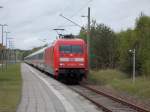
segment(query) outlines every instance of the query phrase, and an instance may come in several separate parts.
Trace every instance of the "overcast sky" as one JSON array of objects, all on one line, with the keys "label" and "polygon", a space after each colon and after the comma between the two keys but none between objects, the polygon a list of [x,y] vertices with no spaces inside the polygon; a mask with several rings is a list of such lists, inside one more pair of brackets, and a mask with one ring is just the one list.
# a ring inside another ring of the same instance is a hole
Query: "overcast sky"
[{"label": "overcast sky", "polygon": [[[4,8],[0,10],[0,24],[8,24],[8,28],[5,27],[5,30],[12,32],[7,36],[14,38],[14,42],[15,48],[24,49],[30,49],[36,46],[39,46],[44,44],[46,44],[40,40],[45,39],[49,43],[56,39],[57,33],[51,29],[58,28],[65,28],[65,31],[63,33],[67,34],[70,33],[74,34],[78,34],[80,29],[79,27],[75,26],[70,27],[67,25],[74,25],[58,15],[62,14],[71,19],[81,25],[85,25],[87,23],[87,19],[85,18],[81,18],[81,15],[87,15],[87,7],[90,6],[91,8],[91,18],[96,20],[99,23],[103,23],[109,26],[116,32],[127,29],[128,28],[132,28],[134,27],[135,19],[139,16],[140,12],[142,12],[150,16],[150,0],[0,0],[0,6],[3,6]],[[69,27],[62,27],[64,26],[68,26]],[[1,31],[0,34],[1,36]]]}]

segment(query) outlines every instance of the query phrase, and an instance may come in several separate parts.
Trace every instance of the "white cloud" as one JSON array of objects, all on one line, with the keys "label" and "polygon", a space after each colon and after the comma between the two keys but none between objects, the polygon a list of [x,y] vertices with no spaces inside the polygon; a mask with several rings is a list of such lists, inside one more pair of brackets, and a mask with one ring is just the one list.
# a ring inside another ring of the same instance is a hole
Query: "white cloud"
[{"label": "white cloud", "polygon": [[[0,5],[4,6],[4,8],[0,10],[0,23],[2,24],[6,23],[9,25],[8,29],[11,33],[10,36],[14,38],[15,42],[15,46],[16,48],[25,49],[29,49],[33,47],[34,46],[38,46],[44,44],[37,39],[41,38],[40,39],[44,38],[48,39],[49,42],[53,41],[56,37],[57,34],[51,29],[55,28],[60,25],[65,25],[72,24],[58,15],[61,14],[61,13],[82,25],[86,24],[87,20],[86,18],[82,18],[79,16],[88,14],[87,13],[87,7],[85,7],[85,4],[89,1],[87,0],[1,0]],[[103,23],[108,25],[113,29],[116,31],[130,27],[134,27],[134,23],[136,18],[140,13],[141,11],[148,15],[150,15],[150,1],[148,0],[94,0],[88,3],[91,8],[91,17],[97,20],[98,23]],[[80,28],[76,27],[65,27],[66,30],[65,33],[71,33],[76,34],[79,32]],[[83,9],[82,10],[79,11],[79,9]]]}]

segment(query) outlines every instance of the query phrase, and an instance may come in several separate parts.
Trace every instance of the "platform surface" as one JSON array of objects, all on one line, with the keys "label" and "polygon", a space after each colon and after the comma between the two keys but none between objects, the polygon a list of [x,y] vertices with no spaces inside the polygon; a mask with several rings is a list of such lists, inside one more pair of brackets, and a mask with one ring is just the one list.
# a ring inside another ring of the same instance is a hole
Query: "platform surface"
[{"label": "platform surface", "polygon": [[48,76],[44,74],[32,67],[28,65],[23,63],[21,66],[22,80],[23,80],[22,89],[22,97],[20,103],[18,107],[17,112],[103,112],[99,109],[93,104],[92,103],[73,91],[65,85]]}]

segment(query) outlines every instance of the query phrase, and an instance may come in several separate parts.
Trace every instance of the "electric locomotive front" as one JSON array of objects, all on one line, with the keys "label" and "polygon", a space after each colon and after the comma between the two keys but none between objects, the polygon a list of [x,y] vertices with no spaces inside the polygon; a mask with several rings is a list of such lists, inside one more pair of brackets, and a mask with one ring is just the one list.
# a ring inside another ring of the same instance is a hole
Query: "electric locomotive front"
[{"label": "electric locomotive front", "polygon": [[59,70],[58,71],[59,77],[67,79],[74,79],[78,81],[81,81],[83,77],[86,77],[87,71],[87,64],[88,66],[87,57],[87,53],[86,42],[85,44],[84,40],[80,39],[60,39],[57,41],[58,53],[58,66]]}]

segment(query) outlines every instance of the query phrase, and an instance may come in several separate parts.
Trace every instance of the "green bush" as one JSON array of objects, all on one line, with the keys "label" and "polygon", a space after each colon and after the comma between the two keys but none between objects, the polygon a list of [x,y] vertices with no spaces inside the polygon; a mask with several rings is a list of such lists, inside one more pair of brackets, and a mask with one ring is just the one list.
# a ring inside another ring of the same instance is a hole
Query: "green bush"
[{"label": "green bush", "polygon": [[140,76],[136,78],[135,83],[133,83],[131,78],[125,76],[128,76],[126,75],[125,74],[121,72],[116,70],[111,70],[109,69],[107,70],[91,71],[89,77],[88,75],[88,80],[93,83],[96,84],[103,86],[107,86],[108,85],[115,89],[119,91],[125,92],[132,95],[139,96],[141,98],[150,98],[150,78],[148,77]]},{"label": "green bush", "polygon": [[124,74],[121,72],[116,70],[108,69],[106,70],[92,71],[90,73],[89,77],[88,77],[92,82],[101,84],[105,85],[103,84],[111,83],[109,82],[117,79],[122,79],[126,77],[125,74]]}]

